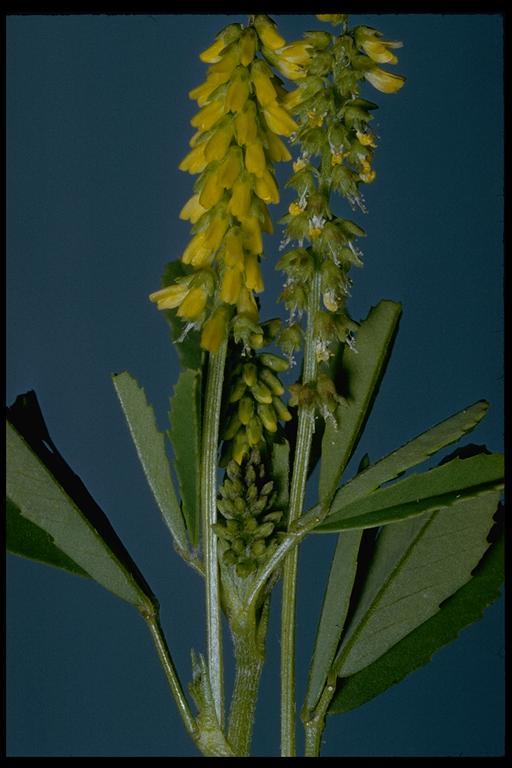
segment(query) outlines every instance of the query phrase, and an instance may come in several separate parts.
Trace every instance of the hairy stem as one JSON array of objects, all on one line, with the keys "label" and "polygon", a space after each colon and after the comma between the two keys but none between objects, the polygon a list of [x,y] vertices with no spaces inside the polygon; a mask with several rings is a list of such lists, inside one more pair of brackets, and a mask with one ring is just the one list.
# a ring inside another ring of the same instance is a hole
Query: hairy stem
[{"label": "hairy stem", "polygon": [[228,740],[237,756],[246,756],[250,755],[250,749],[260,677],[264,661],[263,656],[255,646],[254,637],[243,635],[234,635],[233,639],[236,668],[235,680],[231,705],[229,723]]},{"label": "hairy stem", "polygon": [[206,597],[207,651],[209,677],[218,721],[222,728],[224,716],[222,643],[221,609],[220,605],[218,556],[218,544],[216,535],[212,527],[217,518],[217,462],[220,412],[227,342],[223,342],[217,353],[210,353],[209,359],[203,420],[201,473],[201,507],[203,530],[203,542]]},{"label": "hairy stem", "polygon": [[158,617],[153,614],[143,616],[149,629],[172,694],[174,698],[186,730],[195,741],[197,733],[196,724],[175,669],[173,661],[162,629],[160,625]]},{"label": "hairy stem", "polygon": [[[281,757],[295,757],[295,715],[296,711],[295,680],[295,619],[296,585],[298,561],[298,548],[296,547],[287,555],[283,569],[283,595],[281,621]],[[314,430],[314,409],[300,406],[299,411],[297,437],[290,494],[288,528],[302,515],[312,438]],[[320,272],[315,272],[308,298],[308,314],[304,353],[304,366],[302,383],[306,384],[315,380],[317,372],[317,364],[314,340],[314,323],[320,300]]]},{"label": "hairy stem", "polygon": [[320,752],[322,735],[325,728],[325,720],[327,711],[335,690],[335,686],[330,683],[327,683],[315,708],[314,712],[308,715],[307,719],[304,719],[305,743],[305,757],[320,757]]}]

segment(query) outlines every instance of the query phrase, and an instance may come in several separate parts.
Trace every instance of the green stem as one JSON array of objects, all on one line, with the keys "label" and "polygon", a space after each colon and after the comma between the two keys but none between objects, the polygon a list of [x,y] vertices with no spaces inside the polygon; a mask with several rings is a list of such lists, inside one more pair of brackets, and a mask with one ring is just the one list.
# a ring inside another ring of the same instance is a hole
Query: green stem
[{"label": "green stem", "polygon": [[[283,593],[281,623],[281,757],[295,757],[295,716],[296,712],[295,693],[295,619],[296,585],[298,562],[298,548],[296,547],[287,555],[283,569]],[[300,406],[299,412],[297,436],[290,496],[288,528],[302,515],[312,438],[314,430],[314,409]],[[320,301],[320,273],[316,271],[309,291],[307,328],[305,338],[304,356],[303,385],[316,380],[317,364],[314,340],[314,324]]]},{"label": "green stem", "polygon": [[309,715],[304,721],[305,741],[305,757],[320,757],[321,740],[325,725],[326,714],[330,703],[334,694],[335,686],[330,683],[327,683],[318,702],[313,713]]},{"label": "green stem", "polygon": [[157,616],[153,614],[149,615],[143,614],[144,618],[152,636],[159,658],[165,674],[172,694],[174,698],[185,727],[192,739],[196,740],[197,733],[196,724],[175,669],[173,661],[162,629]]},{"label": "green stem", "polygon": [[255,645],[254,632],[250,634],[233,635],[234,654],[236,666],[236,671],[230,712],[228,736],[228,740],[237,756],[246,756],[250,755],[250,749],[260,677],[264,662],[263,655]]},{"label": "green stem", "polygon": [[217,519],[217,467],[220,411],[227,345],[226,340],[216,353],[211,353],[209,358],[203,421],[201,470],[201,503],[203,530],[203,543],[206,597],[207,651],[209,677],[218,721],[222,728],[224,717],[222,644],[222,633],[219,582],[218,555],[218,544],[216,535],[212,527]]}]

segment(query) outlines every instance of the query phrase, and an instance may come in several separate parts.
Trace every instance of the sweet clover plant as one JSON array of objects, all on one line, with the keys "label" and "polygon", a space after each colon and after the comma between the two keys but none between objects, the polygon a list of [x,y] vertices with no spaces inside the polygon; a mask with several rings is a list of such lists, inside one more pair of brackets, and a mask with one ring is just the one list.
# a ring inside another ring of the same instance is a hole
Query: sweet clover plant
[{"label": "sweet clover plant", "polygon": [[[205,79],[188,94],[197,104],[189,150],[179,167],[194,178],[178,217],[190,224],[190,240],[181,254],[164,268],[162,282],[148,297],[167,321],[181,367],[170,402],[168,431],[160,432],[144,390],[127,371],[113,376],[113,386],[154,499],[174,543],[173,557],[181,557],[203,582],[206,637],[190,637],[191,671],[176,668],[172,632],[167,637],[159,619],[159,602],[107,518],[54,445],[33,392],[23,393],[7,411],[7,544],[10,551],[96,581],[139,611],[147,626],[184,727],[203,756],[250,756],[260,680],[266,656],[271,602],[280,601],[280,682],[275,681],[275,696],[280,699],[281,738],[275,754],[297,756],[297,714],[302,722],[305,756],[319,757],[327,717],[341,714],[367,702],[424,664],[498,597],[502,578],[502,523],[503,457],[480,446],[453,447],[486,416],[488,402],[461,403],[460,410],[377,460],[364,455],[355,473],[347,474],[386,369],[402,317],[402,305],[385,297],[362,318],[352,318],[348,306],[363,259],[365,188],[377,182],[374,161],[379,142],[373,119],[381,99],[399,98],[406,79],[394,70],[402,42],[386,39],[376,28],[352,24],[344,13],[305,17],[303,38],[287,42],[270,16],[257,14],[225,26],[200,57],[205,66]],[[297,579],[301,543],[311,535],[335,542],[308,671],[296,668]],[[267,265],[278,270],[282,287],[276,316],[266,317],[260,308]],[[277,219],[273,211],[282,193],[278,179],[284,171],[292,198],[285,216]],[[269,252],[264,241],[275,230],[282,234],[278,253]],[[298,701],[296,675],[308,674],[304,700]],[[227,690],[224,665],[234,660],[234,684]],[[420,465],[435,455],[437,464],[421,471]]]}]

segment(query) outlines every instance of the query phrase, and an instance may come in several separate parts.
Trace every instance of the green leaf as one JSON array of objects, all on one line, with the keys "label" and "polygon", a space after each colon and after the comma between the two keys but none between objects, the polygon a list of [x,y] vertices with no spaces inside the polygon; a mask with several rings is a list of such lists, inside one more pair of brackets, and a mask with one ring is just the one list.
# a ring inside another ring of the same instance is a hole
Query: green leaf
[{"label": "green leaf", "polygon": [[330,571],[329,578],[325,593],[312,657],[304,706],[305,711],[311,712],[317,703],[324,687],[336,653],[347,615],[357,567],[357,561],[361,539],[362,531],[345,532],[339,536]]},{"label": "green leaf", "polygon": [[148,404],[144,391],[129,373],[125,372],[113,376],[113,382],[129,427],[132,438],[147,479],[158,506],[179,550],[188,551],[188,545],[185,527],[172,479],[165,447],[164,434],[157,429],[153,408]]},{"label": "green leaf", "polygon": [[17,505],[13,503],[11,499],[7,498],[6,509],[6,543],[7,549],[10,553],[34,560],[85,577],[90,577],[87,573],[62,551],[56,547],[50,535],[41,528],[22,516],[21,512]]},{"label": "green leaf", "polygon": [[281,443],[275,442],[272,446],[272,477],[274,484],[275,497],[273,503],[273,509],[284,510],[288,508],[289,500],[289,485],[290,463],[290,449],[288,441],[286,439]]},{"label": "green leaf", "polygon": [[356,340],[356,351],[346,347],[343,353],[341,392],[347,402],[338,406],[335,415],[339,429],[330,422],[326,422],[322,445],[319,484],[319,498],[321,505],[330,504],[343,472],[358,442],[375,398],[388,361],[396,334],[401,313],[401,305],[393,302],[384,300],[371,310],[367,318],[361,324],[358,330]]},{"label": "green leaf", "polygon": [[480,560],[488,546],[487,538],[498,503],[499,492],[493,491],[475,499],[468,499],[452,508],[384,527],[376,538],[375,552],[361,593],[333,666],[338,676],[347,677],[358,672],[380,657],[403,638],[438,612],[440,604],[469,581],[472,571]]},{"label": "green leaf", "polygon": [[430,456],[446,446],[458,440],[476,426],[486,414],[489,404],[485,401],[480,401],[461,411],[428,430],[367,468],[342,487],[336,495],[336,506],[341,507],[373,491],[384,483],[396,478],[405,471],[424,461]]},{"label": "green leaf", "polygon": [[410,673],[429,662],[433,654],[441,648],[454,640],[463,629],[481,618],[485,609],[499,597],[504,575],[504,537],[502,532],[500,537],[487,551],[477,567],[471,580],[445,601],[437,613],[396,644],[388,651],[371,664],[350,677],[339,680],[339,687],[330,705],[328,713],[334,714],[347,712],[366,703],[406,677]]},{"label": "green leaf", "polygon": [[[197,330],[191,329],[183,336],[186,325],[177,315],[177,310],[166,310],[164,314],[169,324],[172,339],[182,367],[186,369],[196,370],[201,369],[204,358],[204,353],[200,345],[200,334]],[[182,261],[178,259],[167,264],[165,268],[161,283],[162,287],[166,287],[174,282],[175,279],[190,273],[191,268],[184,265]]]},{"label": "green leaf", "polygon": [[[39,454],[45,452],[45,460],[41,459],[12,424],[7,421],[7,494],[23,518],[50,536],[50,549],[45,545],[42,550],[36,550],[43,538],[38,534],[27,547],[25,554],[36,555],[38,560],[49,562],[60,552],[92,578],[114,594],[146,612],[155,613],[156,601],[148,586],[103,514],[88,495],[84,495],[84,487],[57,453],[42,444],[38,445]],[[51,467],[56,467],[56,473],[65,478],[66,489],[52,471]],[[78,506],[73,495],[84,503],[83,509]]]},{"label": "green leaf", "polygon": [[483,492],[501,487],[503,483],[504,463],[502,454],[480,454],[466,459],[456,458],[441,466],[420,474],[415,474],[384,488],[375,491],[344,506],[338,506],[338,494],[334,499],[332,511],[321,525],[313,531],[318,533],[325,533],[358,528],[374,527],[416,516],[427,511],[431,511],[459,503],[465,498],[479,495]]},{"label": "green leaf", "polygon": [[191,543],[195,547],[199,545],[200,525],[200,423],[200,385],[201,377],[198,370],[186,370],[181,373],[175,386],[171,402],[169,417],[171,426],[169,432],[174,452],[176,472],[178,479],[182,503],[182,511],[189,534]]}]

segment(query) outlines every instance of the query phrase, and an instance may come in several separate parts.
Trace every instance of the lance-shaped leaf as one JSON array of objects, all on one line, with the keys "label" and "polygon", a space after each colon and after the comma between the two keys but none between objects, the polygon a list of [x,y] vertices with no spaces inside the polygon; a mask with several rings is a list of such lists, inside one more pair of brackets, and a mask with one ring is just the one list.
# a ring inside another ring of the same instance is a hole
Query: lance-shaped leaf
[{"label": "lance-shaped leaf", "polygon": [[417,516],[425,512],[447,507],[490,490],[503,487],[504,463],[502,454],[479,454],[466,459],[456,458],[441,466],[420,474],[415,474],[384,488],[379,489],[344,506],[338,506],[338,495],[334,499],[332,511],[321,525],[313,530],[318,533],[336,532],[342,530],[379,526]]},{"label": "lance-shaped leaf", "polygon": [[17,552],[56,566],[55,558],[63,554],[59,566],[73,571],[72,562],[84,575],[88,575],[114,594],[147,613],[155,613],[157,604],[150,589],[102,512],[81,483],[51,444],[37,443],[36,451],[11,423],[7,421],[6,430],[7,464],[7,494],[21,516],[32,526],[47,534],[46,545],[42,550],[37,550],[43,539],[38,530],[24,551],[18,545]]},{"label": "lance-shaped leaf", "polygon": [[113,382],[129,427],[130,432],[147,479],[161,513],[175,541],[178,550],[187,551],[188,545],[185,527],[181,511],[172,480],[169,463],[166,452],[164,434],[157,429],[153,408],[148,404],[144,391],[129,373],[124,372],[113,376]]},{"label": "lance-shaped leaf", "polygon": [[19,508],[11,499],[7,498],[6,503],[6,546],[8,552],[52,566],[83,577],[90,577],[87,573],[62,551],[56,546],[50,534],[23,516]]},{"label": "lance-shaped leaf", "polygon": [[186,370],[181,373],[175,386],[169,414],[170,426],[169,434],[174,452],[176,472],[178,479],[182,503],[182,510],[192,545],[197,548],[199,542],[200,526],[200,487],[199,483],[200,467],[200,373],[196,370]]},{"label": "lance-shaped leaf", "polygon": [[503,531],[489,548],[475,570],[471,580],[444,602],[437,613],[410,633],[374,662],[350,677],[340,680],[338,688],[328,710],[329,714],[343,713],[358,707],[377,696],[406,677],[416,669],[428,663],[436,651],[454,640],[463,629],[481,618],[486,608],[500,596],[500,590],[504,577],[504,537]]},{"label": "lance-shaped leaf", "polygon": [[499,492],[490,492],[482,497],[467,500],[451,509],[443,510],[385,527],[377,537],[374,556],[361,593],[334,663],[333,668],[340,677],[347,677],[362,670],[384,654],[403,638],[438,612],[440,604],[469,581],[472,572],[489,546],[487,538],[497,506]]},{"label": "lance-shaped leaf", "polygon": [[319,484],[319,501],[322,506],[329,504],[334,494],[344,470],[358,442],[375,398],[388,361],[396,334],[401,313],[401,305],[385,300],[372,309],[357,331],[355,351],[346,346],[343,353],[341,371],[342,380],[339,386],[346,402],[339,405],[336,410],[335,415],[338,428],[330,422],[326,422],[322,445]]},{"label": "lance-shaped leaf", "polygon": [[330,571],[329,578],[325,593],[312,657],[304,706],[305,712],[311,712],[314,708],[326,683],[339,643],[347,615],[357,566],[357,561],[361,539],[362,531],[349,531],[339,536]]},{"label": "lance-shaped leaf", "polygon": [[480,401],[459,412],[423,433],[361,472],[339,490],[336,495],[335,505],[339,508],[347,505],[351,502],[368,494],[383,484],[397,477],[404,472],[424,461],[430,456],[446,446],[455,442],[474,428],[486,414],[489,404],[485,401]]},{"label": "lance-shaped leaf", "polygon": [[[204,353],[200,345],[200,333],[196,330],[192,328],[187,329],[182,320],[177,315],[177,310],[166,310],[165,315],[170,327],[171,337],[182,367],[185,369],[190,369],[197,370],[201,369],[204,359]],[[184,264],[180,259],[167,263],[165,268],[161,283],[162,287],[166,287],[174,282],[176,278],[182,277],[194,270]]]}]

